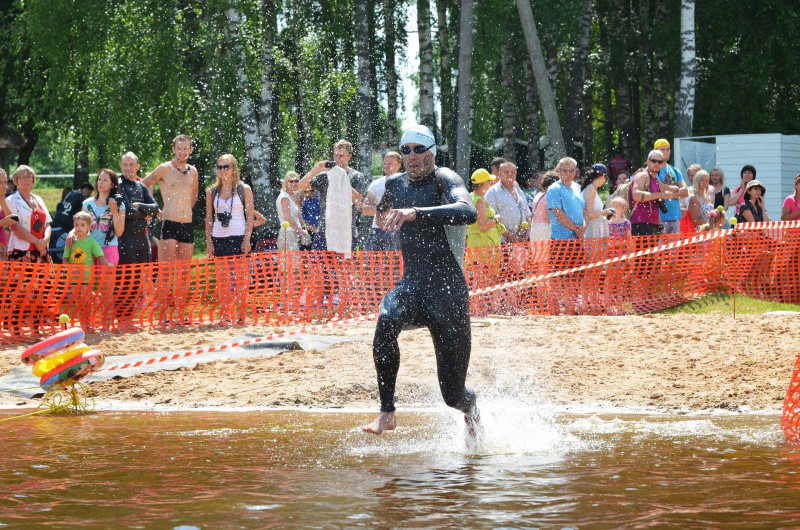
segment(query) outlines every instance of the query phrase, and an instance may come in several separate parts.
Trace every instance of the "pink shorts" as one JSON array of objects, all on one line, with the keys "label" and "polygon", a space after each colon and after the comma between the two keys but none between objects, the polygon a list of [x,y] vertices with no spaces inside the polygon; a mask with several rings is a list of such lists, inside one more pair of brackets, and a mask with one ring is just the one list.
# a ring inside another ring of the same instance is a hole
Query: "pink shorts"
[{"label": "pink shorts", "polygon": [[117,266],[119,262],[119,254],[118,247],[109,245],[103,248],[103,252],[105,257],[111,265]]}]

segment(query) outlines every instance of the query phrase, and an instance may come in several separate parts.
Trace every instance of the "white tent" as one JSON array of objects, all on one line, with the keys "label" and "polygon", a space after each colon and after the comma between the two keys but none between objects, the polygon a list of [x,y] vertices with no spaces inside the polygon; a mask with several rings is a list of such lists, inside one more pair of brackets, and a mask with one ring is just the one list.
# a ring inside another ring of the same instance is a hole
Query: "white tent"
[{"label": "white tent", "polygon": [[[794,180],[796,175],[800,174],[800,135],[785,135],[777,134],[749,134],[676,138],[673,145],[674,157],[674,164],[685,176],[687,167],[694,163],[699,163],[708,171],[717,166],[724,170],[725,184],[732,192],[740,182],[740,173],[743,166],[749,164],[754,166],[757,171],[756,178],[766,187],[765,205],[770,217],[774,221],[779,221],[783,202],[787,195],[794,194]],[[734,213],[732,208],[727,215]]]}]

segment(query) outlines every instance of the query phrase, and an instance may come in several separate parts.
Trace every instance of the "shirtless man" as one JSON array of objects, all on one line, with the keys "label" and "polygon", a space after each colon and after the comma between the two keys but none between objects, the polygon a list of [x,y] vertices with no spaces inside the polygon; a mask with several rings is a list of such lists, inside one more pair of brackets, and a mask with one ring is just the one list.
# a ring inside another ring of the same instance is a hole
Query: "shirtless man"
[{"label": "shirtless man", "polygon": [[196,168],[186,163],[193,150],[190,137],[186,135],[179,135],[173,141],[172,149],[174,157],[171,161],[163,163],[143,179],[143,183],[152,191],[154,184],[159,183],[164,205],[161,217],[161,231],[159,245],[159,261],[189,260],[193,257],[194,245],[192,218],[192,209],[198,199],[198,174]]},{"label": "shirtless man", "polygon": [[400,354],[397,339],[402,329],[408,325],[427,326],[433,339],[440,389],[445,402],[449,406],[463,412],[469,434],[475,440],[479,429],[478,411],[475,392],[465,386],[471,348],[471,336],[468,289],[463,271],[454,253],[464,248],[453,250],[445,229],[446,225],[467,225],[475,222],[478,214],[460,176],[448,168],[437,168],[435,164],[435,140],[432,133],[421,124],[406,128],[401,140],[401,152],[407,173],[398,173],[387,178],[385,193],[377,207],[379,227],[388,232],[399,231],[404,268],[401,280],[382,300],[373,343],[373,356],[377,373],[381,406],[379,416],[372,422],[361,427],[364,432],[378,434],[396,428],[395,407],[395,384],[399,368]]}]

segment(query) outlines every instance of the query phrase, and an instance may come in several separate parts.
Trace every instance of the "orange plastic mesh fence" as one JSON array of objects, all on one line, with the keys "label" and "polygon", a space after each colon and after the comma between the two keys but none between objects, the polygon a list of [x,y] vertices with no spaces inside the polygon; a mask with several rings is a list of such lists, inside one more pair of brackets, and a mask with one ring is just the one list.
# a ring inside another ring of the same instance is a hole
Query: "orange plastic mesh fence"
[{"label": "orange plastic mesh fence", "polygon": [[[384,294],[392,288],[403,272],[400,252],[355,252],[350,261],[332,252],[258,252],[245,256],[123,266],[113,268],[0,262],[3,286],[0,296],[0,343],[25,342],[59,329],[58,316],[64,312],[85,329],[120,330],[239,322],[249,324],[327,321],[375,312]],[[553,241],[467,249],[464,261],[473,314],[618,314],[647,313],[715,292],[736,292],[760,298],[800,304],[800,223],[750,225],[688,238],[672,235],[562,242]]]},{"label": "orange plastic mesh fence", "polygon": [[800,356],[798,356],[794,368],[791,381],[784,402],[781,423],[781,427],[787,439],[794,443],[800,442]]}]

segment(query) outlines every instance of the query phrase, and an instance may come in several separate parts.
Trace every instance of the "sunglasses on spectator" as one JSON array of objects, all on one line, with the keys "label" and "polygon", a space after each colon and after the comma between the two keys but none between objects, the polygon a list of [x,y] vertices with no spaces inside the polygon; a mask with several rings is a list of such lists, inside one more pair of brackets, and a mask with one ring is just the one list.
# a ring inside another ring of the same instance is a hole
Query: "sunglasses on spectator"
[{"label": "sunglasses on spectator", "polygon": [[665,161],[662,159],[652,159],[651,157],[650,162],[658,164],[661,164]]},{"label": "sunglasses on spectator", "polygon": [[293,183],[298,183],[301,181],[298,179],[291,179],[289,180],[288,181],[288,182]]},{"label": "sunglasses on spectator", "polygon": [[217,167],[218,170],[227,170],[231,169],[231,166],[226,164],[225,165],[221,164],[218,164]]},{"label": "sunglasses on spectator", "polygon": [[414,153],[421,154],[435,146],[431,145],[426,147],[422,145],[418,145],[413,148],[407,146],[403,146],[400,148],[400,152],[405,155],[409,155],[413,151]]}]

